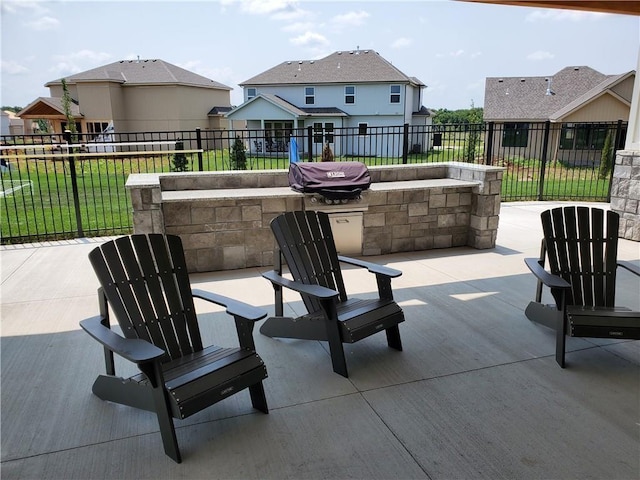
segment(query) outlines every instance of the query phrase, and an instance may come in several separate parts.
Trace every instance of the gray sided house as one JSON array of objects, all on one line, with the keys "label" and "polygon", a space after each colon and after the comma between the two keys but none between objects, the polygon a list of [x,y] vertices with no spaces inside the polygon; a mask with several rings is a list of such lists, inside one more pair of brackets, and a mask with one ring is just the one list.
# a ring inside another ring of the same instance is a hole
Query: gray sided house
[{"label": "gray sided house", "polygon": [[[286,61],[241,83],[245,101],[226,115],[229,119],[246,121],[248,130],[265,130],[265,139],[249,140],[251,152],[267,153],[285,148],[291,134],[301,135],[302,129],[309,127],[313,128],[312,152],[315,156],[321,152],[324,144],[328,143],[336,156],[347,156],[353,153],[378,156],[382,153],[399,155],[403,144],[391,135],[383,141],[372,142],[367,138],[376,132],[377,127],[396,127],[400,139],[403,125],[424,126],[423,130],[414,127],[410,145],[426,150],[430,147],[426,126],[432,123],[431,114],[422,104],[422,96],[425,86],[420,80],[406,75],[373,50],[339,51],[317,60]],[[298,142],[302,150],[308,147],[301,137]]]},{"label": "gray sided house", "polygon": [[[220,129],[232,127],[223,115],[231,110],[230,87],[161,60],[150,60],[123,60],[69,76],[64,78],[72,101],[71,110],[76,122],[77,129],[81,134],[98,135],[111,124],[115,133],[174,131],[201,129]],[[53,133],[62,133],[66,127],[67,119],[62,105],[63,91],[62,79],[56,79],[44,85],[50,89],[50,97],[41,97],[33,101],[18,114],[23,119],[44,119],[49,122]]]},{"label": "gray sided house", "polygon": [[[578,165],[590,165],[599,162],[607,133],[616,131],[614,124],[620,120],[628,123],[635,76],[635,71],[614,75],[606,75],[586,66],[571,66],[563,69],[553,75],[544,77],[490,77],[486,79],[484,109],[484,121],[495,123],[493,142],[493,157],[503,158],[518,156],[519,148],[530,157],[542,157],[544,130],[539,122],[552,122],[547,144],[547,159]],[[618,139],[623,145],[625,132],[621,132]]]}]

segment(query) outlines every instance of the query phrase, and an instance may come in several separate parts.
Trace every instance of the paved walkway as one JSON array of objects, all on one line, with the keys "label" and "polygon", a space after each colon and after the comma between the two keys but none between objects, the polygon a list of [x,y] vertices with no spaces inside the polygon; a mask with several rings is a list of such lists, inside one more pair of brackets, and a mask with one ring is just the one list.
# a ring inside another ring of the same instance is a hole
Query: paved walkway
[{"label": "paved walkway", "polygon": [[[404,352],[388,349],[382,334],[346,347],[350,379],[332,373],[327,344],[320,342],[271,339],[255,333],[257,348],[267,364],[269,376],[265,383],[271,413],[266,415],[252,411],[247,392],[240,393],[184,421],[176,421],[184,463],[177,465],[164,455],[155,415],[101,401],[91,394],[91,383],[103,369],[101,347],[78,328],[78,320],[97,313],[96,282],[86,255],[101,239],[85,239],[42,245],[18,245],[1,247],[1,475],[3,479],[138,479],[142,478],[337,479],[499,479],[640,479],[640,342],[569,339],[568,367],[562,371],[554,362],[554,333],[527,320],[522,312],[536,289],[522,258],[539,254],[539,213],[552,203],[503,203],[496,249],[480,251],[464,247],[367,258],[404,271],[393,283],[395,296],[405,310],[407,320],[401,326]],[[272,290],[258,268],[192,275],[195,284],[272,310]],[[223,344],[233,338],[233,327],[219,310],[200,303],[205,340]],[[619,272],[619,303],[640,309],[640,281],[623,271]],[[375,280],[361,270],[349,269],[345,274],[349,293],[368,295],[375,291]],[[640,261],[640,244],[622,240],[619,258]],[[299,311],[301,303],[291,294],[286,308]],[[117,367],[123,375],[133,371],[131,366],[119,361]]]}]

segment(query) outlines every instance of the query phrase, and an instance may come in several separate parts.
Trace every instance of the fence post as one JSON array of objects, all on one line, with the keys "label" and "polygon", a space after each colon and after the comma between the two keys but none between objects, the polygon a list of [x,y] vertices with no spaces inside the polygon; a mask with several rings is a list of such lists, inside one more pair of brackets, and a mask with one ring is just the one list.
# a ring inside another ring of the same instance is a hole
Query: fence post
[{"label": "fence post", "polygon": [[492,165],[493,150],[494,132],[494,122],[488,122],[488,139],[486,143],[485,162],[486,165]]},{"label": "fence post", "polygon": [[[202,143],[201,130],[198,126],[198,128],[196,128],[196,132],[197,148],[200,150],[202,150]],[[199,171],[203,172],[203,156],[202,151],[198,151],[198,163]]]},{"label": "fence post", "polygon": [[405,122],[403,129],[403,142],[402,163],[407,165],[408,157],[409,134],[409,124]]},{"label": "fence post", "polygon": [[541,167],[539,188],[538,195],[538,200],[541,201],[543,200],[543,195],[545,175],[548,150],[549,137],[550,131],[550,122],[548,119],[545,123],[545,126],[543,140],[543,146],[541,162]]},{"label": "fence post", "polygon": [[[78,234],[79,238],[84,236],[80,208],[79,195],[74,157],[71,155],[67,155],[67,159],[69,163],[72,188],[72,193]],[[71,131],[67,129],[64,133],[64,137],[67,143],[67,153],[72,154],[74,150],[68,145],[72,144],[72,138]]]},{"label": "fence post", "polygon": [[312,149],[313,147],[312,126],[308,126],[307,129],[307,133],[308,149],[307,147],[308,153],[308,161],[311,162],[313,161],[313,154]]}]

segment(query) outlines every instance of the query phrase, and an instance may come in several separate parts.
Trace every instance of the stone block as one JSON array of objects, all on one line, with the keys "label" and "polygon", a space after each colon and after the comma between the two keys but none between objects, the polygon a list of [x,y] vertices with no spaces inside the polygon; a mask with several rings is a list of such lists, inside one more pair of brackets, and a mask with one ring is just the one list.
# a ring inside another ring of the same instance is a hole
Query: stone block
[{"label": "stone block", "polygon": [[446,195],[444,194],[434,194],[432,193],[429,197],[429,205],[432,209],[445,207],[446,205]]},{"label": "stone block", "polygon": [[408,213],[405,211],[399,211],[397,212],[389,212],[385,214],[385,222],[386,226],[408,224]]},{"label": "stone block", "polygon": [[261,221],[262,217],[261,205],[250,205],[242,207],[242,221]]},{"label": "stone block", "polygon": [[380,213],[370,214],[365,211],[363,218],[363,223],[364,227],[380,227],[385,225],[385,213]]},{"label": "stone block", "polygon": [[210,207],[202,208],[195,206],[191,208],[191,219],[193,223],[198,224],[212,223],[215,222],[215,209]]},{"label": "stone block", "polygon": [[279,213],[284,213],[286,208],[286,201],[282,198],[266,198],[262,200],[262,211],[265,213],[270,213],[274,212]]},{"label": "stone block", "polygon": [[439,235],[434,235],[433,242],[433,248],[451,248],[453,245],[452,240],[452,236],[448,234],[437,234]]},{"label": "stone block", "polygon": [[450,193],[446,194],[446,207],[455,207],[459,206],[460,202],[460,194],[458,193]]},{"label": "stone block", "polygon": [[414,250],[414,241],[410,238],[393,238],[391,246],[391,252],[405,252]]},{"label": "stone block", "polygon": [[429,202],[420,202],[416,203],[408,203],[408,213],[409,217],[420,216],[424,216],[429,214]]},{"label": "stone block", "polygon": [[438,223],[437,221],[438,228],[448,228],[456,226],[456,215],[454,214],[442,214],[438,216]]},{"label": "stone block", "polygon": [[216,222],[220,223],[223,222],[233,222],[242,221],[242,211],[240,207],[232,206],[234,207],[217,207],[215,210],[215,214]]},{"label": "stone block", "polygon": [[407,238],[411,236],[411,226],[407,224],[404,224],[400,225],[394,225],[392,228],[392,238],[395,239],[403,238]]},{"label": "stone block", "polygon": [[163,206],[164,220],[166,225],[191,225],[191,211],[189,203],[175,202],[177,203],[164,203]]},{"label": "stone block", "polygon": [[244,245],[237,245],[235,246],[228,246],[222,247],[223,258],[222,261],[223,269],[236,269],[245,268],[246,264],[245,248]]}]

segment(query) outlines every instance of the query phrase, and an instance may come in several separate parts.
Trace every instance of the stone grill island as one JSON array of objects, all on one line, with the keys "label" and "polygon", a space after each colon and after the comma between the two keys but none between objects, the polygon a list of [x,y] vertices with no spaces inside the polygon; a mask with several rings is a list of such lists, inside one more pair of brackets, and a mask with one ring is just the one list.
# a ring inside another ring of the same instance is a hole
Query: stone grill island
[{"label": "stone grill island", "polygon": [[455,162],[369,167],[372,184],[359,200],[343,204],[328,205],[307,194],[298,193],[288,186],[287,170],[130,174],[126,186],[130,193],[133,207],[134,233],[162,233],[178,235],[182,238],[189,272],[202,272],[272,265],[275,243],[269,225],[274,216],[286,211],[310,209],[326,211],[330,216],[339,253],[354,256],[364,256],[462,246],[486,249],[495,247],[499,220],[501,183],[504,168]]}]

